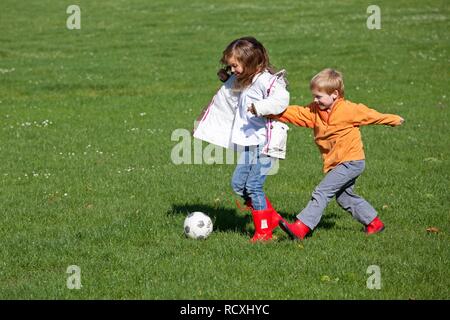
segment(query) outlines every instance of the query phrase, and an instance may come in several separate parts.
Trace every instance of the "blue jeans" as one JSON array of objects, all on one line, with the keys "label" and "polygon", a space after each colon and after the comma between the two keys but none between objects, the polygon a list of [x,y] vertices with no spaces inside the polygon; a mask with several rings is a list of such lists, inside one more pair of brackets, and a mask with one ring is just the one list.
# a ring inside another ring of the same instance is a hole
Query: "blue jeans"
[{"label": "blue jeans", "polygon": [[263,210],[267,208],[263,186],[267,176],[274,163],[273,159],[260,153],[262,146],[251,146],[249,147],[245,147],[244,151],[240,154],[239,160],[233,175],[231,184],[233,191],[245,199],[246,200],[251,199],[254,210]]}]

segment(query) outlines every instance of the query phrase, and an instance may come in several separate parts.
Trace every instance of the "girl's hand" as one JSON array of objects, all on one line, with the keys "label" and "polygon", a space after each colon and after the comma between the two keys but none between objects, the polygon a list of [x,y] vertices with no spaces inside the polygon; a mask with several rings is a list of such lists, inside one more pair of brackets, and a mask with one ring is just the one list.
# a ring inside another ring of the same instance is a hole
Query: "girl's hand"
[{"label": "girl's hand", "polygon": [[227,81],[230,76],[226,70],[224,69],[219,69],[218,73],[217,71],[217,76],[219,77],[220,81],[225,82]]}]

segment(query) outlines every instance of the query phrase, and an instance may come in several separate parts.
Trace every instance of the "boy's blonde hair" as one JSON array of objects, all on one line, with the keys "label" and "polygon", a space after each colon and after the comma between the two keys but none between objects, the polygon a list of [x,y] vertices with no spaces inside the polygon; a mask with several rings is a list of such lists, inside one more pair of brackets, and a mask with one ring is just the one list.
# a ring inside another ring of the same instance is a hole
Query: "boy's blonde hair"
[{"label": "boy's blonde hair", "polygon": [[342,73],[336,70],[329,68],[323,70],[314,76],[311,80],[310,85],[310,89],[313,90],[325,91],[328,94],[330,94],[336,90],[338,91],[340,97],[344,97],[344,86],[343,77]]}]

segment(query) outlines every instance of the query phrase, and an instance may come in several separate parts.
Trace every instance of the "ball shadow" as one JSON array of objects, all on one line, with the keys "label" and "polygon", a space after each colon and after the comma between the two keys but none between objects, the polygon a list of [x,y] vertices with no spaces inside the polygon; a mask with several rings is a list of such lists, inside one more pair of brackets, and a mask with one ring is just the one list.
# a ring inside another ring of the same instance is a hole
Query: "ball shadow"
[{"label": "ball shadow", "polygon": [[172,208],[166,212],[167,215],[179,215],[186,216],[190,213],[195,211],[199,211],[204,213],[208,215],[213,221],[214,230],[219,231],[231,231],[238,232],[243,234],[247,234],[246,226],[251,219],[249,210],[238,214],[237,210],[226,208],[220,206],[216,207],[204,204],[172,204]]}]

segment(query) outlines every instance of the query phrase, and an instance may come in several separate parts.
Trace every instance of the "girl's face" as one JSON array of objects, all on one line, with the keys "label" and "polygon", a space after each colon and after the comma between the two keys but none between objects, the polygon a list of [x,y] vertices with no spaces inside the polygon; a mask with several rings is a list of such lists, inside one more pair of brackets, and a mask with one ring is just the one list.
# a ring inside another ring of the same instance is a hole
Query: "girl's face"
[{"label": "girl's face", "polygon": [[234,73],[236,77],[239,77],[240,74],[242,74],[244,69],[243,68],[242,64],[233,56],[231,56],[227,61],[232,73]]}]

